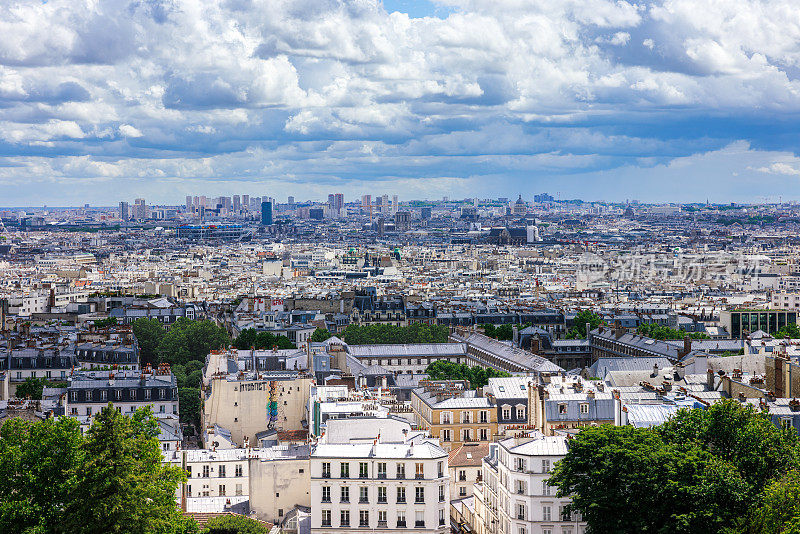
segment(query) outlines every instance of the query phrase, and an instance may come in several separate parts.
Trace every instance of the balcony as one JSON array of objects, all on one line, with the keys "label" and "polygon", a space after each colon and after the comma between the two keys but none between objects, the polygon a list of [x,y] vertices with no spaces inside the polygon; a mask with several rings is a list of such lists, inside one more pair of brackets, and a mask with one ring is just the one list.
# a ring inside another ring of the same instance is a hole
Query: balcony
[{"label": "balcony", "polygon": [[359,500],[359,504],[369,504],[369,502],[368,498],[360,498]]},{"label": "balcony", "polygon": [[398,498],[396,502],[398,503],[396,504],[406,504],[406,502],[407,502],[405,498]]},{"label": "balcony", "polygon": [[423,521],[415,521],[415,528],[425,528],[425,522]]},{"label": "balcony", "polygon": [[378,521],[377,527],[380,528],[388,528],[388,524],[387,521]]},{"label": "balcony", "polygon": [[461,473],[460,475],[459,473],[459,481],[466,482],[467,480],[466,474],[465,473]]},{"label": "balcony", "polygon": [[418,480],[424,480],[424,474],[417,473],[415,476],[415,479]]},{"label": "balcony", "polygon": [[331,521],[322,521],[321,526],[324,527],[330,527],[332,526]]},{"label": "balcony", "polygon": [[380,479],[387,479],[387,475],[384,471],[383,473],[379,472],[377,475],[377,478]]},{"label": "balcony", "polygon": [[379,497],[377,501],[378,504],[387,504],[387,502],[388,502],[386,497]]},{"label": "balcony", "polygon": [[405,480],[405,473],[397,473],[396,479],[399,480]]},{"label": "balcony", "polygon": [[322,472],[322,478],[326,478],[329,479],[331,478],[331,474],[328,470],[328,472]]},{"label": "balcony", "polygon": [[397,528],[406,528],[407,524],[406,521],[398,521],[396,527]]},{"label": "balcony", "polygon": [[425,503],[424,499],[415,499],[415,504],[423,504]]}]

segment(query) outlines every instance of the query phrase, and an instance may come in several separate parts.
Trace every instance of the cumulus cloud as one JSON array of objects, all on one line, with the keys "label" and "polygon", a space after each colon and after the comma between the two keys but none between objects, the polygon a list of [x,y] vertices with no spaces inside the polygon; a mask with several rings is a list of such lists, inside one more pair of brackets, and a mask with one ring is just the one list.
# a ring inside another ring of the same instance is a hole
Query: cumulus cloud
[{"label": "cumulus cloud", "polygon": [[[791,117],[800,111],[800,8],[794,0],[438,0],[447,16],[415,18],[400,12],[387,12],[379,0],[230,0],[226,1],[56,0],[40,3],[13,0],[0,6],[0,164],[16,170],[0,176],[0,183],[35,173],[78,181],[92,176],[121,183],[126,179],[218,181],[217,171],[248,181],[292,175],[298,182],[328,187],[351,175],[354,184],[389,184],[391,180],[418,180],[421,185],[438,176],[440,187],[483,174],[508,187],[533,188],[553,173],[576,176],[586,172],[647,172],[674,159],[724,149],[742,138],[754,149],[789,150],[798,132]],[[749,173],[791,176],[800,164],[778,160],[753,165]],[[770,137],[763,124],[780,124],[783,134]]]}]

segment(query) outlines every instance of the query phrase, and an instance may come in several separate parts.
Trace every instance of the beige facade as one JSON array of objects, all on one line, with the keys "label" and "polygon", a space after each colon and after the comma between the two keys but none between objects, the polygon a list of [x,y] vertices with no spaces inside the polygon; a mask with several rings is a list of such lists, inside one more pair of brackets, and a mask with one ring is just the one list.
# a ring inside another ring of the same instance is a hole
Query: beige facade
[{"label": "beige facade", "polygon": [[251,510],[255,511],[257,518],[266,521],[277,524],[283,520],[287,512],[297,505],[308,507],[312,506],[310,494],[310,461],[309,457],[301,458],[279,458],[253,458],[249,460],[250,482],[250,502]]},{"label": "beige facade", "polygon": [[245,446],[245,438],[252,445],[257,443],[256,434],[268,429],[268,405],[271,393],[271,382],[275,382],[278,417],[275,427],[282,431],[298,430],[302,429],[301,421],[306,418],[306,407],[309,396],[312,379],[308,377],[281,379],[277,376],[263,375],[259,377],[238,379],[236,375],[212,376],[203,389],[210,389],[203,406],[203,431],[216,425],[230,431],[233,441],[239,446]]}]

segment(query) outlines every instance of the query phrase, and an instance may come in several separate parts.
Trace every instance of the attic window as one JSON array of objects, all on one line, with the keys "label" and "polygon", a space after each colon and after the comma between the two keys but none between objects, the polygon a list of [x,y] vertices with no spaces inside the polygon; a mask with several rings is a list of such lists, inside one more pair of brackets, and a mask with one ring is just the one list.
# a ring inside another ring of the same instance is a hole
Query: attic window
[{"label": "attic window", "polygon": [[558,406],[559,414],[566,414],[567,412],[567,404],[563,403],[559,403]]},{"label": "attic window", "polygon": [[524,384],[520,384],[520,389],[524,391],[526,388]]},{"label": "attic window", "polygon": [[498,390],[501,392],[504,392],[505,391],[504,386],[498,386]]}]

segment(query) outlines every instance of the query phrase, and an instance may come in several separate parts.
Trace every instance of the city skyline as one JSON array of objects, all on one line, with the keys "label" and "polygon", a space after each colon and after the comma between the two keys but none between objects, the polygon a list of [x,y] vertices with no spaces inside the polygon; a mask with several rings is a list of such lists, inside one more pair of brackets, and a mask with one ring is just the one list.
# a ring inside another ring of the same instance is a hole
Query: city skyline
[{"label": "city skyline", "polygon": [[596,0],[555,5],[483,0],[308,2],[226,2],[130,3],[122,0],[95,4],[59,1],[36,4],[8,2],[0,8],[0,24],[6,37],[0,51],[0,205],[115,205],[120,198],[145,198],[162,205],[201,190],[216,196],[232,190],[269,191],[270,196],[322,199],[333,189],[352,199],[377,191],[402,191],[405,198],[531,196],[540,191],[560,191],[563,198],[618,201],[633,197],[645,202],[753,202],[800,199],[796,117],[800,106],[794,5],[786,0],[703,2],[676,1],[636,3]]}]

